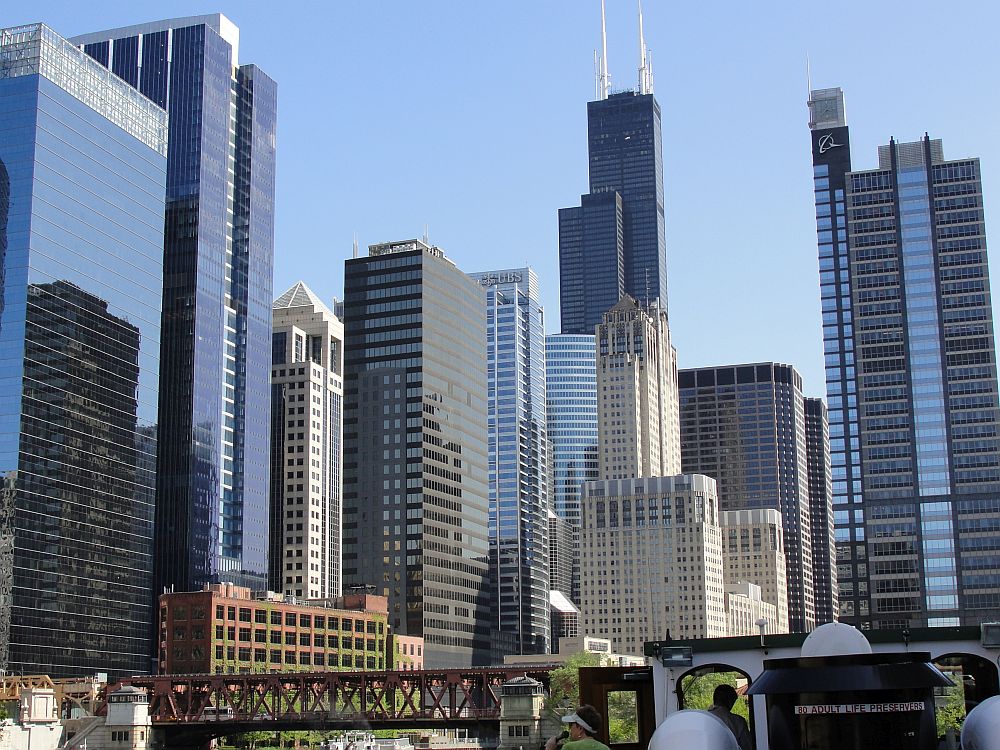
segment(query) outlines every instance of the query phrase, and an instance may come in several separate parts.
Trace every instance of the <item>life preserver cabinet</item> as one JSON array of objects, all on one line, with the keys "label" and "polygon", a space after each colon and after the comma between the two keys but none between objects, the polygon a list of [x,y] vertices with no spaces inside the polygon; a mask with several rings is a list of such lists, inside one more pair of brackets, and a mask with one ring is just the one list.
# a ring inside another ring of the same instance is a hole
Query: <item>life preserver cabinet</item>
[{"label": "life preserver cabinet", "polygon": [[764,660],[764,672],[750,687],[748,694],[766,696],[769,750],[935,750],[937,746],[934,688],[951,686],[952,682],[931,663],[930,652],[880,653]]}]

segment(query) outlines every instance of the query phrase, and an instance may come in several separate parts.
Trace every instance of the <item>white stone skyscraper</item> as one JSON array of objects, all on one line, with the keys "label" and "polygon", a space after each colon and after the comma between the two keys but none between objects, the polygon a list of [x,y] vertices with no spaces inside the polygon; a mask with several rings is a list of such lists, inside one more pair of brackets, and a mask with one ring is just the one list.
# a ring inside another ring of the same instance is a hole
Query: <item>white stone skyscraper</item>
[{"label": "white stone skyscraper", "polygon": [[273,303],[272,392],[271,541],[269,553],[269,586],[274,590],[309,599],[339,597],[342,592],[341,566],[343,389],[343,324],[329,308],[300,280]]},{"label": "white stone skyscraper", "polygon": [[644,307],[627,294],[604,315],[601,324],[596,327],[597,380],[599,437],[599,471],[601,479],[671,476],[681,474],[681,462],[676,351],[671,343],[666,311],[656,303]]}]

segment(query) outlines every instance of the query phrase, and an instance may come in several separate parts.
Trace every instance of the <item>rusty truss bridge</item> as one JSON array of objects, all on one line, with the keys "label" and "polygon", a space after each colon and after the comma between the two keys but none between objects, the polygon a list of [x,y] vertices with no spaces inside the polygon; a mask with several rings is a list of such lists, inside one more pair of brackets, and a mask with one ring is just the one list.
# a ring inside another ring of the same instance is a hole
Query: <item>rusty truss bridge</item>
[{"label": "rusty truss bridge", "polygon": [[527,675],[547,685],[552,665],[543,666],[376,672],[335,672],[136,676],[122,682],[147,691],[153,726],[167,730],[187,728],[217,736],[247,731],[268,731],[304,729],[344,729],[443,728],[498,725],[501,703],[500,686],[508,680]]}]

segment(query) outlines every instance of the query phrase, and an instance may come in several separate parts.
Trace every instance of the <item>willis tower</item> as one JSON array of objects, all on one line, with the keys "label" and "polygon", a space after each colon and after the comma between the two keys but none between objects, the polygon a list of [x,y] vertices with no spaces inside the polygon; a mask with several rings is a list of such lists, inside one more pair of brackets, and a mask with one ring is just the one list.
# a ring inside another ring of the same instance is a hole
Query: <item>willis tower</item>
[{"label": "willis tower", "polygon": [[589,193],[581,197],[581,206],[559,210],[559,240],[561,333],[568,334],[592,334],[602,315],[627,293],[645,304],[657,299],[666,307],[666,265],[660,107],[653,94],[652,72],[643,36],[641,8],[639,18],[639,89],[612,92],[607,69],[606,40],[602,3],[602,38],[604,53],[598,70],[596,100],[588,103]]}]

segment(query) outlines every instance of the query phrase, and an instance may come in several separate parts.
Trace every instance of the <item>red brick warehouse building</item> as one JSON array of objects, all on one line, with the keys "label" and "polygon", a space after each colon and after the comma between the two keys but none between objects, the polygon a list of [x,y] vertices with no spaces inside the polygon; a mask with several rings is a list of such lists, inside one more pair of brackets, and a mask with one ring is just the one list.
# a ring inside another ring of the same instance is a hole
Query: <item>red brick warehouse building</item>
[{"label": "red brick warehouse building", "polygon": [[344,670],[348,669],[383,670],[387,669],[387,654],[393,654],[392,639],[387,629],[387,598],[366,594],[349,595],[329,600],[299,601],[268,592],[255,598],[250,589],[229,584],[213,584],[198,592],[166,593],[160,596],[159,627],[159,673],[164,674]]}]

